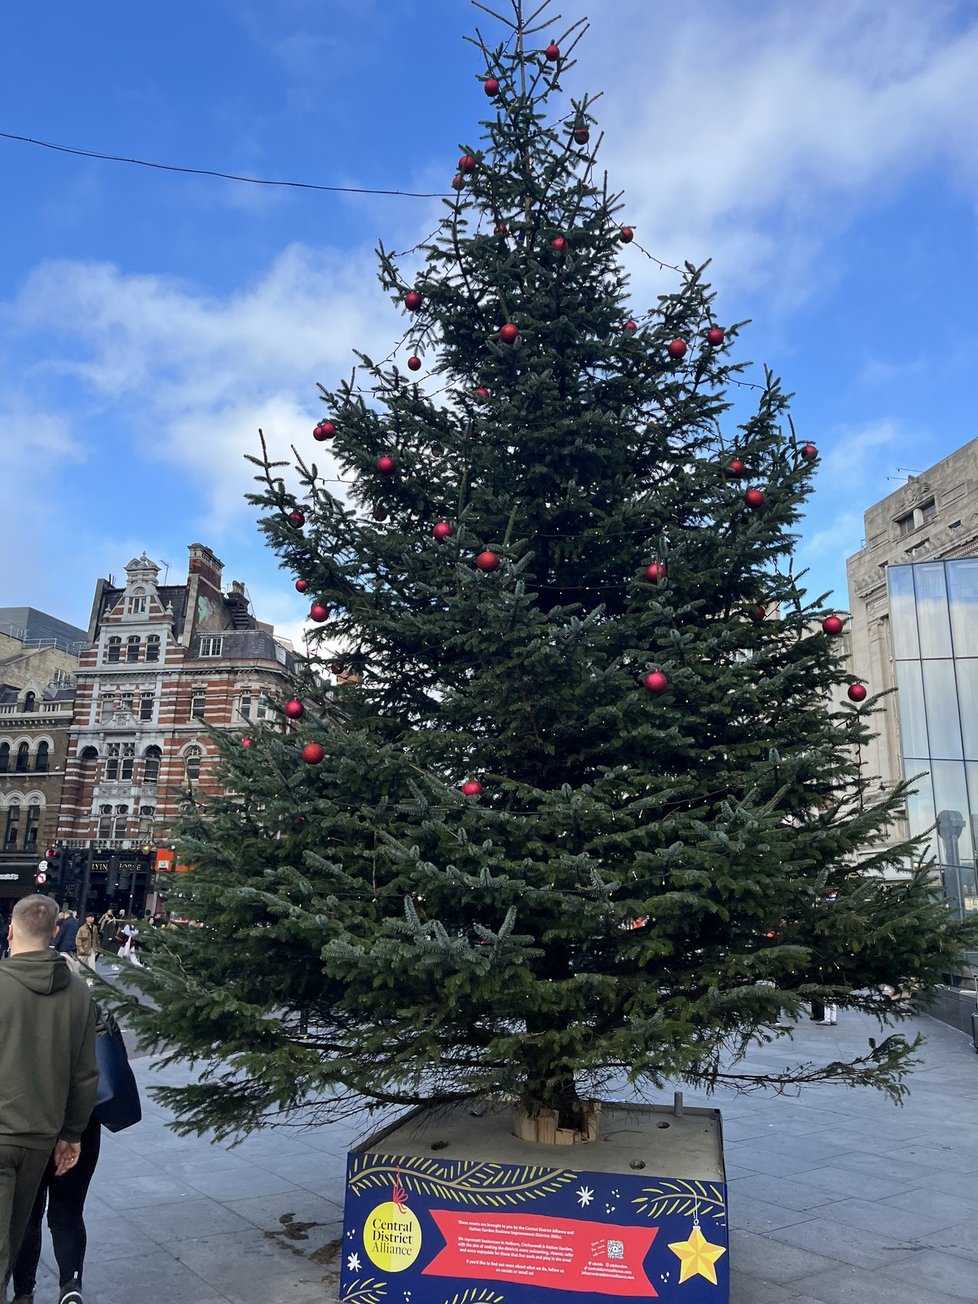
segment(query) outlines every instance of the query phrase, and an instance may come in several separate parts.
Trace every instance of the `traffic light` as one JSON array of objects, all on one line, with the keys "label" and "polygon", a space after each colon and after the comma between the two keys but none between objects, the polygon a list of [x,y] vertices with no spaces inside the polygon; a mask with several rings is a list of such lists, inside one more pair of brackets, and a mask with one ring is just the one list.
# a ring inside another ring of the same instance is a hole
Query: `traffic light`
[{"label": "traffic light", "polygon": [[45,861],[43,865],[39,865],[35,880],[38,886],[45,886],[48,891],[55,890],[61,887],[65,865],[66,849],[62,846],[56,846],[48,849],[45,854]]}]

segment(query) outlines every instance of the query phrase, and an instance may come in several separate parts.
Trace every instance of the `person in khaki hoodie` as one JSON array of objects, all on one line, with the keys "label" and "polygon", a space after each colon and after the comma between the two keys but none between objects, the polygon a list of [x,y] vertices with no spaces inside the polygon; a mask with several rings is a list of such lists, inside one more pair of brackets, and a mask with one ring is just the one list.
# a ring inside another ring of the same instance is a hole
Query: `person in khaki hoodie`
[{"label": "person in khaki hoodie", "polygon": [[96,959],[100,944],[100,937],[98,928],[95,922],[94,912],[90,911],[86,913],[84,921],[78,930],[75,939],[76,955],[79,962],[94,971],[96,967]]},{"label": "person in khaki hoodie", "polygon": [[81,1138],[94,1106],[98,1077],[95,1053],[96,1016],[88,985],[70,972],[65,958],[50,948],[58,910],[53,899],[34,894],[18,901],[13,909],[9,931],[10,955],[0,963],[0,1290],[4,1290],[44,1170],[53,1151],[57,1174],[69,1172],[78,1162]]}]

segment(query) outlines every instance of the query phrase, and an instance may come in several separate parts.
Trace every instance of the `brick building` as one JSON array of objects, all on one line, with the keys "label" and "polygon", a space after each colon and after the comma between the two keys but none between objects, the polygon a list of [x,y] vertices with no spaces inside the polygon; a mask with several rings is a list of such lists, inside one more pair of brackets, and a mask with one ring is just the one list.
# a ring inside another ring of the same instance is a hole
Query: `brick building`
[{"label": "brick building", "polygon": [[47,848],[55,843],[79,651],[86,633],[32,608],[0,608],[0,898],[13,899],[35,890],[35,874]]},{"label": "brick building", "polygon": [[271,717],[267,702],[282,699],[295,660],[289,647],[275,638],[272,627],[254,618],[243,584],[234,581],[226,593],[222,587],[222,563],[203,544],[192,544],[186,582],[160,585],[160,567],[144,555],[128,563],[124,587],[102,579],[96,587],[86,645],[79,662],[73,720],[69,733],[58,837],[69,849],[76,870],[88,856],[88,903],[140,907],[152,889],[157,844],[164,841],[189,786],[205,792],[217,790],[213,769],[214,751],[205,727],[236,728]]}]

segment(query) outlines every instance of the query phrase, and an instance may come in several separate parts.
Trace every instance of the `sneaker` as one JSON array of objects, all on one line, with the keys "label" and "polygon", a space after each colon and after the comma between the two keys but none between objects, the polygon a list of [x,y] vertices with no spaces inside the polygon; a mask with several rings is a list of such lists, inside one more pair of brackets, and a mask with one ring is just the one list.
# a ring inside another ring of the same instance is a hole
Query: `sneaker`
[{"label": "sneaker", "polygon": [[815,1020],[816,1026],[836,1026],[836,1022],[834,1020],[825,1019],[821,1020]]},{"label": "sneaker", "polygon": [[85,1304],[81,1292],[79,1278],[75,1277],[70,1281],[60,1287],[59,1300],[59,1304]]}]

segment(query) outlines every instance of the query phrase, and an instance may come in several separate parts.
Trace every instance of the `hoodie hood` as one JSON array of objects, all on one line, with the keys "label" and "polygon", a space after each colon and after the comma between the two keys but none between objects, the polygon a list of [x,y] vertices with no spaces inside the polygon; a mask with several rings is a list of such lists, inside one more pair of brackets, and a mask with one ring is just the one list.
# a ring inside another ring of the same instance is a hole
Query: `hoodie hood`
[{"label": "hoodie hood", "polygon": [[1,963],[3,972],[20,983],[29,990],[37,994],[46,995],[63,989],[70,983],[71,975],[68,966],[62,956],[49,949],[42,951],[24,952],[9,957]]}]

